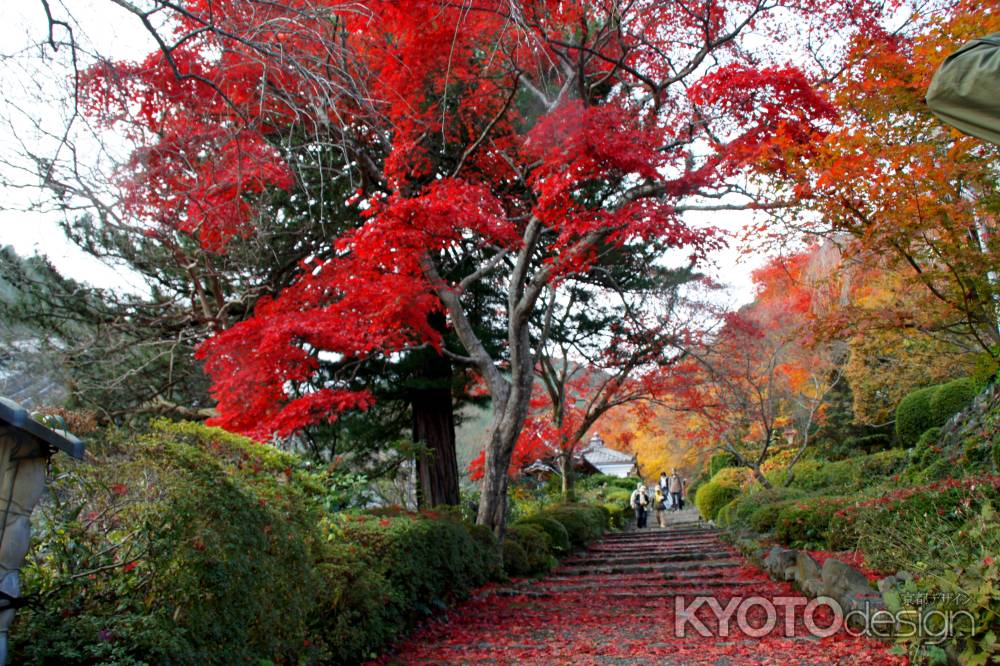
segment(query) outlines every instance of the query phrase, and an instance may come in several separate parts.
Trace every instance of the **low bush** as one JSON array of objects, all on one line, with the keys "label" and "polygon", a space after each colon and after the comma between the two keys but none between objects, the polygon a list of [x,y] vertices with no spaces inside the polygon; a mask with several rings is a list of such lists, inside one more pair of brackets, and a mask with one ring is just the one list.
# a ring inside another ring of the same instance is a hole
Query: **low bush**
[{"label": "low bush", "polygon": [[908,477],[913,478],[916,472],[926,468],[939,459],[942,450],[937,445],[940,432],[940,428],[934,427],[925,431],[917,441],[910,457],[906,472]]},{"label": "low bush", "polygon": [[32,553],[23,570],[22,592],[44,600],[40,605],[19,611],[11,637],[12,663],[158,663],[191,664],[232,662],[255,663],[261,657],[292,662],[309,655],[302,642],[308,637],[308,622],[323,584],[312,563],[322,549],[314,527],[320,518],[309,496],[313,489],[287,483],[305,471],[292,457],[212,429],[185,425],[174,427],[161,423],[138,443],[117,443],[128,448],[128,455],[102,463],[71,463],[54,475],[50,495],[38,508]]},{"label": "low bush", "polygon": [[785,545],[798,548],[825,548],[827,544],[827,535],[831,520],[836,512],[856,502],[856,498],[841,496],[821,496],[787,502],[778,514],[774,527],[775,538]]},{"label": "low bush", "polygon": [[603,535],[605,518],[603,513],[594,507],[585,505],[558,505],[545,510],[540,515],[553,519],[561,523],[568,533],[570,542],[573,547],[581,548]]},{"label": "low bush", "polygon": [[611,512],[604,504],[595,504],[594,506],[601,514],[602,520],[601,527],[603,531],[611,528],[612,516]]},{"label": "low bush", "polygon": [[762,534],[771,532],[774,528],[779,515],[784,508],[792,502],[798,500],[787,500],[762,505],[750,515],[749,522],[751,528],[755,531]]},{"label": "low bush", "polygon": [[861,457],[857,457],[833,462],[822,460],[809,460],[801,461],[794,466],[792,486],[807,492],[815,492],[830,489],[845,489],[858,486],[861,480],[858,462]]},{"label": "low bush", "polygon": [[570,542],[568,533],[565,527],[561,523],[554,519],[538,514],[521,519],[515,525],[528,525],[537,527],[543,530],[548,535],[552,552],[558,555],[568,553],[570,549]]},{"label": "low bush", "polygon": [[896,436],[901,446],[908,448],[916,445],[921,435],[930,428],[943,426],[951,417],[969,405],[976,396],[980,388],[976,381],[971,378],[962,378],[942,384],[918,390],[907,395],[899,404],[896,411]]},{"label": "low bush", "polygon": [[499,573],[499,548],[490,530],[465,523],[444,512],[438,517],[394,511],[330,513],[332,479],[292,455],[201,425],[159,422],[135,442],[111,437],[99,447],[112,457],[70,464],[54,476],[49,497],[37,508],[34,548],[23,570],[22,591],[43,601],[19,612],[11,636],[12,663],[108,664],[299,663],[356,664],[373,656],[417,620]]},{"label": "low bush", "polygon": [[605,503],[619,505],[623,510],[629,507],[632,490],[613,489],[605,494]]},{"label": "low bush", "polygon": [[503,560],[503,565],[506,572],[512,576],[526,576],[531,575],[532,570],[528,555],[521,543],[514,539],[504,539],[502,546]]},{"label": "low bush", "polygon": [[793,468],[792,486],[809,493],[820,491],[842,491],[861,488],[893,475],[902,470],[906,462],[906,451],[897,448],[833,462],[816,459],[799,461]]},{"label": "low bush", "polygon": [[805,493],[801,490],[796,488],[776,487],[769,489],[760,489],[755,492],[742,495],[735,501],[734,506],[730,513],[730,525],[736,527],[745,527],[750,526],[750,518],[757,510],[766,505],[793,499],[800,499]]},{"label": "low bush", "polygon": [[942,426],[954,415],[969,405],[979,392],[979,387],[972,378],[962,378],[938,386],[930,400],[930,410],[934,428]]},{"label": "low bush", "polygon": [[608,503],[603,505],[604,509],[608,512],[609,520],[608,526],[613,529],[620,529],[625,526],[627,519],[626,507],[619,503]]},{"label": "low bush", "polygon": [[709,473],[710,477],[714,477],[720,470],[729,467],[735,467],[737,463],[735,456],[729,453],[723,452],[711,456],[709,463]]},{"label": "low bush", "polygon": [[894,448],[854,459],[857,467],[860,485],[865,486],[872,485],[883,479],[891,477],[898,473],[905,467],[907,460],[907,454],[905,450],[900,448]]},{"label": "low bush", "polygon": [[582,492],[603,490],[605,499],[608,493],[618,490],[625,491],[629,493],[634,490],[637,482],[636,478],[626,477],[618,477],[601,474],[595,474],[579,478],[576,485],[578,490]]},{"label": "low bush", "polygon": [[695,496],[695,504],[703,518],[707,520],[714,520],[721,508],[739,496],[742,484],[746,478],[746,470],[735,468],[723,468],[706,483],[699,487]]},{"label": "low bush", "polygon": [[866,453],[871,453],[891,447],[891,437],[886,434],[874,434],[855,437],[849,437],[844,440],[844,446],[850,449],[859,449]]},{"label": "low bush", "polygon": [[729,527],[732,523],[732,514],[734,511],[735,507],[739,500],[738,496],[737,498],[724,505],[718,512],[716,516],[716,524],[720,527]]},{"label": "low bush", "polygon": [[519,544],[525,552],[525,562],[518,562],[519,571],[507,570],[510,575],[535,575],[547,572],[556,564],[552,553],[551,540],[548,535],[540,526],[525,524],[508,526],[504,542],[513,541]]},{"label": "low bush", "polygon": [[984,505],[997,506],[1000,499],[1000,476],[984,476],[959,479],[949,478],[918,486],[899,488],[846,509],[855,521],[859,547],[865,552],[866,560],[874,569],[890,571],[904,567],[903,562],[922,562],[926,564],[938,561],[936,551],[950,549],[959,531],[958,525],[980,512]]},{"label": "low bush", "polygon": [[934,421],[931,410],[931,400],[937,387],[927,387],[910,393],[902,399],[897,407],[895,415],[895,429],[898,443],[905,448],[913,447],[922,433],[928,429],[937,425]]}]

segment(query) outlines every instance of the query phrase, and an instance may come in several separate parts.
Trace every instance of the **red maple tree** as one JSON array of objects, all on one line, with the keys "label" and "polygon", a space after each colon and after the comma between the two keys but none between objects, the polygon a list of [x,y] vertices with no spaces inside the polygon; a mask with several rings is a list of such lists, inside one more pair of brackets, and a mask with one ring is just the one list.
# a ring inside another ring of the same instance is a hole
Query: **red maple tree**
[{"label": "red maple tree", "polygon": [[[790,66],[787,60],[830,35],[873,31],[882,3],[850,1],[544,2],[459,5],[433,0],[339,4],[314,0],[187,0],[156,5],[160,15],[135,9],[150,31],[166,17],[170,34],[156,33],[162,48],[142,62],[97,67],[87,81],[90,111],[130,125],[143,145],[124,173],[135,214],[148,220],[151,229],[182,228],[217,250],[254,223],[256,195],[303,177],[284,149],[292,136],[344,157],[342,178],[355,182],[363,224],[343,234],[328,254],[303,263],[300,282],[257,307],[254,318],[221,332],[200,349],[219,404],[218,425],[259,437],[286,433],[369,403],[372,397],[335,381],[315,382],[321,353],[361,359],[429,345],[481,374],[493,404],[478,520],[502,534],[506,518],[507,468],[528,414],[545,313],[559,298],[545,298],[589,273],[602,252],[657,243],[661,249],[683,248],[696,261],[715,247],[715,237],[684,222],[682,212],[748,205],[722,198],[741,191],[733,177],[761,166],[779,175],[785,154],[803,153],[834,113],[812,84],[820,68]],[[501,294],[502,345],[490,345],[477,328],[470,295],[477,284]],[[428,317],[442,311],[464,351],[447,350]],[[784,51],[753,48],[763,38],[782,44]],[[324,197],[323,183],[310,185],[312,197]]]}]

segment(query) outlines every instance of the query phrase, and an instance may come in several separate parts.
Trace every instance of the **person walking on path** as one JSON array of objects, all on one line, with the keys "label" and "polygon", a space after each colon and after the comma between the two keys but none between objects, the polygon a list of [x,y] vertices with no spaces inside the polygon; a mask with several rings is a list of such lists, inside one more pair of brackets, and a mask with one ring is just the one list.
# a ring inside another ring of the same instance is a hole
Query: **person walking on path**
[{"label": "person walking on path", "polygon": [[630,500],[630,504],[635,513],[637,528],[641,529],[646,527],[646,513],[649,502],[648,492],[644,483],[640,481],[636,489],[632,494]]},{"label": "person walking on path", "polygon": [[673,510],[679,510],[683,509],[683,496],[685,485],[685,481],[678,473],[677,469],[673,468],[672,473],[668,481],[668,486]]},{"label": "person walking on path", "polygon": [[657,519],[657,523],[660,528],[666,528],[666,512],[667,508],[666,503],[666,496],[659,485],[655,488],[654,497],[654,507]]},{"label": "person walking on path", "polygon": [[662,491],[664,498],[665,509],[669,511],[672,507],[672,499],[669,492],[669,481],[666,472],[661,472],[661,474],[658,483],[658,488]]}]

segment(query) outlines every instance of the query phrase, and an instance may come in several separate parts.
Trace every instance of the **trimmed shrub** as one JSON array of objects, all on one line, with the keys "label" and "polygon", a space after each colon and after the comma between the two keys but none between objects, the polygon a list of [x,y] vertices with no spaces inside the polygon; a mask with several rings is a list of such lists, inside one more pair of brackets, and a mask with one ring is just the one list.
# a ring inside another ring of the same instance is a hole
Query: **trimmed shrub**
[{"label": "trimmed shrub", "polygon": [[610,527],[611,519],[611,514],[609,510],[602,504],[596,504],[592,506],[599,511],[600,511],[602,520],[601,524],[602,532]]},{"label": "trimmed shrub", "polygon": [[620,529],[624,527],[627,519],[626,508],[621,504],[617,503],[611,504],[603,504],[603,507],[608,511],[609,519],[608,527],[614,529]]},{"label": "trimmed shrub", "polygon": [[605,493],[605,503],[619,505],[623,510],[629,507],[630,500],[632,491],[628,490],[615,489]]},{"label": "trimmed shrub", "polygon": [[774,528],[779,515],[784,508],[792,502],[798,500],[788,500],[786,501],[776,502],[763,505],[751,514],[749,521],[751,528],[755,531],[762,534],[771,532]]},{"label": "trimmed shrub", "polygon": [[834,496],[832,497],[816,497],[788,502],[780,511],[776,519],[774,532],[777,540],[788,546],[803,548],[825,547],[827,543],[827,534],[832,518],[836,512],[854,503],[856,499],[851,497]]},{"label": "trimmed shrub", "polygon": [[735,457],[731,454],[723,451],[712,456],[709,461],[709,473],[710,477],[713,477],[722,469],[736,466],[737,462]]},{"label": "trimmed shrub", "polygon": [[909,468],[912,470],[923,470],[939,458],[940,450],[935,450],[940,432],[940,428],[934,427],[927,430],[921,435],[916,444],[911,456]]},{"label": "trimmed shrub", "polygon": [[739,496],[741,482],[746,476],[745,470],[734,468],[724,468],[709,481],[698,488],[695,498],[695,504],[703,518],[707,520],[714,520],[721,508]]},{"label": "trimmed shrub", "polygon": [[512,575],[533,575],[549,571],[555,564],[555,560],[552,554],[551,541],[547,533],[541,527],[534,525],[520,524],[509,526],[504,541],[516,541],[523,549],[525,553],[526,570],[514,571],[508,569],[508,573]]},{"label": "trimmed shrub", "polygon": [[722,507],[717,514],[716,518],[716,522],[719,527],[728,527],[732,524],[732,520],[731,516],[734,511],[735,507],[740,498],[736,498]]},{"label": "trimmed shrub", "polygon": [[827,549],[835,552],[853,550],[857,550],[859,537],[857,529],[857,513],[851,505],[834,512],[827,529],[826,544]]},{"label": "trimmed shrub", "polygon": [[934,421],[931,410],[931,400],[938,387],[928,387],[911,392],[902,399],[896,409],[895,431],[899,444],[905,448],[909,448],[915,445],[921,434],[928,429],[937,425]]},{"label": "trimmed shrub", "polygon": [[[37,508],[34,550],[22,572],[24,593],[45,595],[47,603],[20,611],[10,645],[12,663],[108,664],[301,663],[355,664],[370,658],[422,617],[498,573],[499,548],[490,531],[456,520],[388,510],[378,517],[358,512],[326,514],[332,480],[293,455],[202,425],[158,422],[136,442],[109,441],[102,447],[112,458],[70,464],[53,476],[52,495]],[[94,571],[84,578],[73,573]]]},{"label": "trimmed shrub", "polygon": [[821,460],[811,460],[801,461],[794,466],[792,486],[808,492],[818,491],[830,488],[847,488],[857,486],[861,480],[857,461],[861,458],[849,458],[844,460],[833,462]]},{"label": "trimmed shrub", "polygon": [[528,555],[521,543],[513,539],[503,539],[502,549],[503,555],[503,566],[506,572],[512,576],[527,576],[532,574],[532,570]]},{"label": "trimmed shrub", "polygon": [[[465,523],[447,519],[429,519],[421,515],[400,512],[394,517],[372,516],[361,513],[340,514],[327,521],[328,541],[345,550],[342,564],[327,571],[332,577],[325,580],[323,605],[327,610],[316,617],[317,634],[326,641],[334,663],[357,663],[360,657],[375,654],[391,640],[450,601],[464,598],[470,589],[487,580],[487,563],[493,560],[496,549],[495,541],[487,549],[485,533],[480,532],[476,538]],[[381,601],[376,611],[369,610],[367,600],[360,599],[361,607],[369,613],[362,618],[358,608],[359,596],[353,588],[359,575],[349,573],[353,569],[362,570],[372,590]],[[341,614],[356,618],[353,622],[345,622]]]},{"label": "trimmed shrub", "polygon": [[[32,554],[23,571],[22,592],[47,596],[45,605],[21,610],[12,633],[11,658],[12,663],[158,663],[191,664],[234,662],[255,663],[261,657],[294,662],[305,655],[306,624],[323,583],[311,565],[319,547],[315,532],[307,523],[319,520],[297,486],[283,491],[274,472],[276,464],[295,463],[293,458],[217,430],[184,424],[176,429],[162,422],[138,444],[129,445],[128,456],[109,464],[73,463],[53,477],[52,499],[39,506]],[[245,454],[246,473],[229,473]],[[296,464],[288,473],[294,479],[302,467]]]},{"label": "trimmed shrub", "polygon": [[836,490],[841,491],[859,488],[899,472],[905,466],[906,454],[904,450],[896,448],[868,455],[856,457],[834,462],[819,460],[803,460],[794,465],[792,486],[808,492]]},{"label": "trimmed shrub", "polygon": [[736,527],[750,526],[750,518],[757,510],[766,505],[793,499],[800,499],[805,493],[801,490],[796,488],[777,487],[769,489],[762,489],[750,494],[741,495],[736,501],[730,515],[730,525]]},{"label": "trimmed shrub", "polygon": [[1000,478],[986,476],[942,480],[923,485],[895,489],[880,497],[869,500],[847,510],[853,514],[857,526],[858,544],[865,554],[866,560],[875,570],[892,571],[905,567],[907,562],[948,562],[941,559],[942,553],[952,550],[957,546],[978,548],[979,544],[962,531],[962,523],[978,516],[990,506],[991,528],[995,531],[995,508],[1000,502]]},{"label": "trimmed shrub", "polygon": [[894,448],[858,458],[852,460],[858,471],[858,478],[861,486],[867,486],[881,478],[887,478],[900,472],[905,466],[907,458],[906,450],[899,448]]},{"label": "trimmed shrub", "polygon": [[979,392],[979,388],[974,380],[970,378],[962,378],[938,386],[930,400],[930,411],[934,426],[942,426],[954,415],[969,405]]},{"label": "trimmed shrub", "polygon": [[626,477],[618,477],[601,474],[594,474],[578,479],[576,485],[578,490],[583,491],[594,491],[604,489],[606,499],[608,494],[616,490],[621,490],[630,493],[634,490],[637,482],[636,478]]},{"label": "trimmed shrub", "polygon": [[519,520],[515,525],[526,525],[538,527],[543,530],[549,536],[551,549],[556,554],[564,554],[569,552],[570,548],[570,542],[568,533],[565,527],[558,521],[546,516],[535,514]]},{"label": "trimmed shrub", "polygon": [[551,518],[562,524],[568,534],[571,545],[578,548],[583,547],[603,534],[604,516],[602,512],[596,508],[584,505],[559,505],[543,511],[540,515]]}]

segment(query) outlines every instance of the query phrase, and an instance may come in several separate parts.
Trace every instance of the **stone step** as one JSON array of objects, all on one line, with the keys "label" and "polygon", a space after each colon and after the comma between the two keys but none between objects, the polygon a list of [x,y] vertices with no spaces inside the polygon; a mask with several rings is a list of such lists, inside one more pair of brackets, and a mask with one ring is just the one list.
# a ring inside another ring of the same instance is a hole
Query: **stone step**
[{"label": "stone step", "polygon": [[563,561],[563,566],[611,564],[653,564],[664,562],[699,561],[705,559],[716,559],[735,556],[734,552],[727,550],[714,550],[710,551],[704,551],[673,553],[661,553],[638,555],[613,555],[589,556],[574,558],[568,558]]},{"label": "stone step", "polygon": [[705,535],[710,536],[719,534],[716,530],[710,529],[665,529],[656,528],[626,532],[612,533],[605,536],[602,541],[611,542],[626,542],[638,539],[663,539],[676,538],[682,536],[701,536]]},{"label": "stone step", "polygon": [[618,553],[641,552],[667,552],[673,550],[695,550],[716,548],[727,545],[719,539],[707,539],[702,541],[638,542],[634,544],[624,545],[602,544],[589,547],[585,552],[603,552]]},{"label": "stone step", "polygon": [[706,580],[692,579],[692,581],[669,581],[649,582],[623,581],[617,585],[614,581],[570,583],[562,585],[548,584],[548,580],[538,581],[532,581],[530,585],[518,584],[515,588],[553,593],[583,590],[635,591],[636,593],[651,594],[657,591],[664,591],[674,595],[692,589],[695,584],[702,590],[714,588],[729,587],[758,586],[762,581],[736,579],[727,581],[714,579]]},{"label": "stone step", "polygon": [[651,573],[671,573],[695,568],[712,569],[736,569],[740,567],[740,560],[736,558],[721,560],[698,561],[686,567],[681,563],[673,562],[646,564],[626,564],[622,565],[610,564],[591,566],[578,565],[574,566],[561,566],[555,572],[560,575],[599,575],[620,573],[637,575]]},{"label": "stone step", "polygon": [[695,552],[707,550],[716,550],[722,548],[726,548],[729,546],[718,540],[711,541],[697,544],[675,544],[645,545],[625,548],[611,547],[592,547],[580,553],[595,553],[620,554],[624,555],[631,554],[656,553],[687,552]]}]

